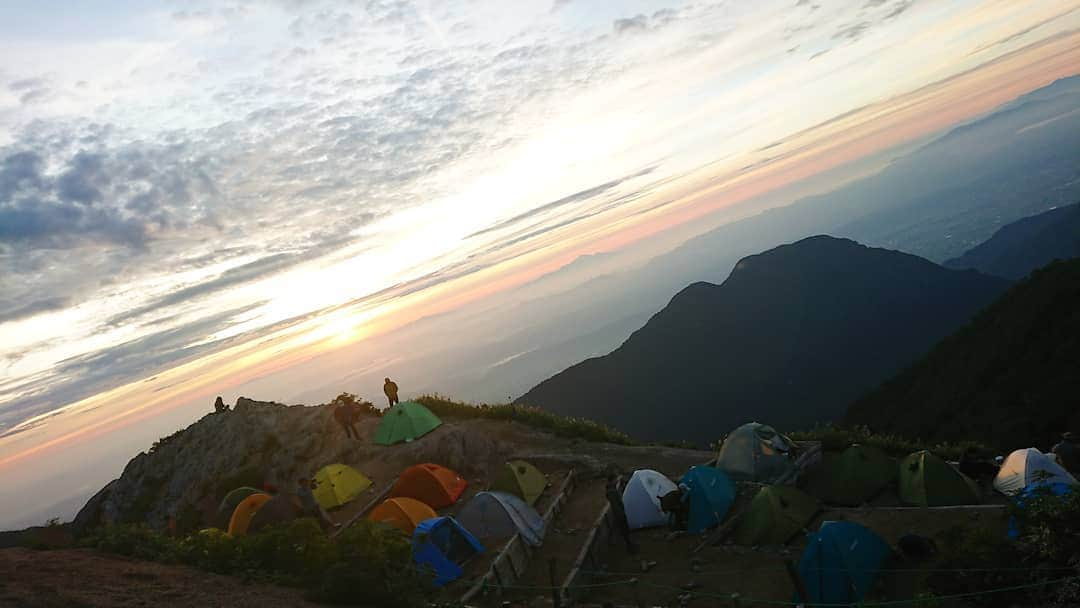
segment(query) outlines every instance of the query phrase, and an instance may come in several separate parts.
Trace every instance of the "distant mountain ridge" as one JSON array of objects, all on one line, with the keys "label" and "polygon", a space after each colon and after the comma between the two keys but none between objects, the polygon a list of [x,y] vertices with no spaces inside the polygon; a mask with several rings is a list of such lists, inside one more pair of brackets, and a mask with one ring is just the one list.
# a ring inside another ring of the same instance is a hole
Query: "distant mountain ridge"
[{"label": "distant mountain ridge", "polygon": [[1061,432],[1080,428],[1080,260],[1056,261],[1015,286],[965,326],[948,337],[910,367],[855,402],[848,411],[847,422],[870,425],[876,431],[895,432],[927,441],[978,440],[1000,447],[1037,446],[1047,450]]},{"label": "distant mountain ridge", "polygon": [[850,240],[819,235],[741,259],[722,285],[699,282],[688,286],[611,354],[582,361],[539,384],[516,400],[563,414],[593,418],[647,439],[715,440],[736,425],[753,419],[788,428],[841,418],[847,404],[921,354],[1007,288],[1008,281],[970,271],[951,271],[917,256],[864,246]]},{"label": "distant mountain ridge", "polygon": [[1021,279],[1037,268],[1045,266],[1055,259],[1064,260],[1080,256],[1080,203],[1056,209],[1018,220],[1001,228],[989,239],[961,255],[943,263],[946,267],[960,269],[974,269],[987,274],[1013,279]]}]

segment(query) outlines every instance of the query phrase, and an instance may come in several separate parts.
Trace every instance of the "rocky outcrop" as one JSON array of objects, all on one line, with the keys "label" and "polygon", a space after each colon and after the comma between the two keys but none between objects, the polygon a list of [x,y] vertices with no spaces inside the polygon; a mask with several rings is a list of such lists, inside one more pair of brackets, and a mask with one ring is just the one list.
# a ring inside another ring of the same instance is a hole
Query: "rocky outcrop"
[{"label": "rocky outcrop", "polygon": [[364,417],[358,425],[360,441],[348,439],[332,417],[332,406],[291,406],[240,398],[232,410],[208,414],[187,428],[161,440],[129,462],[121,476],[96,494],[76,516],[74,529],[84,532],[104,522],[144,522],[154,527],[163,527],[171,516],[193,525],[211,525],[219,500],[231,489],[245,485],[271,484],[283,490],[292,490],[298,477],[308,477],[324,465],[341,462],[356,467],[375,481],[377,488],[392,482],[404,467],[423,462],[435,462],[451,468],[474,480],[505,460],[511,446],[463,423],[448,422],[437,430],[413,442],[389,447],[378,446],[371,442],[380,418],[372,415]]}]

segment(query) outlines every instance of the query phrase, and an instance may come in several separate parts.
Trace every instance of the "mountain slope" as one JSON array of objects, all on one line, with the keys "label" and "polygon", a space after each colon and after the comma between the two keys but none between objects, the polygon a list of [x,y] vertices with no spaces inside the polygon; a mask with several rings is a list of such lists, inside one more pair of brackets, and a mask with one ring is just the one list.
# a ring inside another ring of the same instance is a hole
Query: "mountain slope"
[{"label": "mountain slope", "polygon": [[911,367],[853,404],[846,417],[849,422],[870,425],[874,430],[898,432],[928,440],[976,439],[1000,446],[1038,446],[1046,450],[1061,431],[1080,428],[1080,375],[1077,371],[1080,360],[1080,259],[1053,263],[1017,285],[981,313],[967,326],[947,338]]},{"label": "mountain slope", "polygon": [[677,294],[665,308],[612,353],[584,361],[542,382],[517,400],[564,414],[594,418],[648,439],[714,440],[738,423],[758,419],[788,428],[841,417],[844,405],[922,353],[1006,288],[1007,281],[968,271],[950,271],[913,255],[866,247],[849,240],[817,236],[742,259],[722,285],[695,283]]},{"label": "mountain slope", "polygon": [[990,239],[959,256],[944,263],[946,267],[960,269],[972,268],[987,274],[1014,279],[1019,279],[1057,259],[1067,259],[1080,257],[1080,203],[1058,208],[1008,224],[996,232]]}]

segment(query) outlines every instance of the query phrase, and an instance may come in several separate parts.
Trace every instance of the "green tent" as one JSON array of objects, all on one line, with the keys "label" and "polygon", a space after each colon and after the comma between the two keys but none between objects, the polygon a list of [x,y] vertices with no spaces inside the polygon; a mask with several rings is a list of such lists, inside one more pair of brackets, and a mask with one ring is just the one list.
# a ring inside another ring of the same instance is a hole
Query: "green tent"
[{"label": "green tent", "polygon": [[442,424],[441,420],[421,404],[411,401],[407,401],[396,404],[384,413],[375,436],[375,443],[382,445],[390,445],[401,442],[408,442],[420,437],[435,429]]},{"label": "green tent", "polygon": [[530,506],[534,505],[546,487],[548,482],[543,473],[530,463],[520,460],[514,460],[506,463],[496,476],[491,486],[491,490],[506,492],[522,498]]},{"label": "green tent", "polygon": [[827,498],[829,502],[841,505],[858,506],[871,499],[896,480],[898,472],[896,460],[878,448],[871,446],[855,444],[847,448],[827,467],[828,481]]},{"label": "green tent", "polygon": [[899,496],[903,503],[920,506],[941,506],[975,504],[980,503],[980,492],[977,484],[942,459],[924,450],[910,455],[900,462],[899,471]]},{"label": "green tent", "polygon": [[785,544],[808,526],[820,511],[820,505],[814,498],[791,486],[773,485],[763,486],[744,511],[732,538],[735,543],[745,545],[778,545]]}]

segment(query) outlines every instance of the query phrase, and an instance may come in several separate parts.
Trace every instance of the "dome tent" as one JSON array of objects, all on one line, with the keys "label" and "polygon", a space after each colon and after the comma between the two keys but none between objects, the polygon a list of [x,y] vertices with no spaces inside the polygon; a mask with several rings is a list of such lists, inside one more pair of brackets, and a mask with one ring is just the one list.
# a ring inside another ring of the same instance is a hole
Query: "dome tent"
[{"label": "dome tent", "polygon": [[371,521],[387,523],[396,527],[406,534],[411,536],[419,522],[437,517],[437,513],[429,506],[422,502],[411,498],[403,497],[386,499],[376,507],[368,514],[367,519]]},{"label": "dome tent", "polygon": [[227,493],[220,503],[218,508],[217,517],[219,527],[227,527],[229,519],[239,503],[246,498],[254,494],[261,493],[261,490],[251,487],[244,486],[234,489]]},{"label": "dome tent", "polygon": [[467,485],[467,481],[455,472],[445,467],[430,463],[425,463],[410,467],[404,471],[395,483],[390,492],[390,497],[407,497],[421,501],[435,509],[446,507],[456,502],[464,491]]},{"label": "dome tent", "polygon": [[413,401],[405,401],[397,404],[384,412],[374,439],[375,443],[386,446],[401,442],[408,442],[418,438],[430,432],[442,424],[441,420],[423,405]]},{"label": "dome tent", "polygon": [[827,497],[829,502],[849,506],[857,506],[869,500],[896,481],[898,473],[897,461],[875,446],[855,444],[846,448],[828,468],[828,486]]},{"label": "dome tent", "polygon": [[300,516],[302,512],[298,496],[291,494],[277,494],[264,504],[251,518],[248,531],[254,533],[270,526],[294,520]]},{"label": "dome tent", "polygon": [[347,465],[338,463],[325,466],[314,475],[317,486],[313,492],[316,501],[325,509],[330,509],[339,507],[353,500],[372,485],[372,481],[356,469]]},{"label": "dome tent", "polygon": [[891,554],[891,547],[875,533],[861,525],[846,521],[827,521],[822,523],[817,533],[810,537],[798,565],[798,571],[809,597],[795,599],[812,605],[853,605],[860,601],[873,586],[884,563]]},{"label": "dome tent", "polygon": [[944,506],[974,504],[980,503],[980,491],[975,483],[945,461],[927,451],[923,450],[909,455],[900,462],[898,481],[900,499],[904,503],[917,506]]},{"label": "dome tent", "polygon": [[459,578],[464,572],[461,566],[475,555],[485,550],[477,539],[451,517],[436,517],[422,522],[416,527],[411,541],[413,558],[420,568],[432,572],[435,576],[435,585],[440,587]]},{"label": "dome tent", "polygon": [[660,497],[678,489],[675,483],[662,474],[653,470],[642,469],[634,472],[627,482],[623,492],[622,497],[628,522],[631,529],[637,529],[665,525],[668,521],[668,515],[661,510]]},{"label": "dome tent", "polygon": [[1011,496],[1018,494],[1026,487],[1037,482],[1051,484],[1078,485],[1077,480],[1054,460],[1052,456],[1044,454],[1035,448],[1028,448],[1013,451],[1005,460],[993,481],[994,489],[1006,495]]},{"label": "dome tent", "polygon": [[229,522],[227,532],[231,536],[238,536],[246,534],[252,519],[261,507],[272,498],[269,494],[259,492],[248,496],[239,502],[234,510]]},{"label": "dome tent", "polygon": [[795,466],[790,457],[792,442],[776,431],[773,427],[754,422],[742,425],[730,433],[724,440],[717,459],[716,467],[723,471],[734,481],[758,481],[768,483],[773,482],[794,470]]},{"label": "dome tent", "polygon": [[534,505],[547,486],[547,478],[533,465],[525,461],[515,460],[506,463],[500,470],[491,486],[492,490],[510,493],[521,498],[530,505]]},{"label": "dome tent", "polygon": [[819,503],[812,497],[791,486],[774,485],[761,487],[746,509],[732,537],[735,543],[743,545],[778,545],[785,544],[808,526],[821,510]]},{"label": "dome tent", "polygon": [[680,480],[679,484],[687,488],[687,495],[685,499],[689,504],[689,512],[687,520],[687,532],[697,533],[720,523],[726,515],[734,501],[737,489],[735,485],[725,473],[713,467],[705,466],[693,466]]},{"label": "dome tent", "polygon": [[516,496],[503,492],[478,492],[461,510],[455,519],[475,536],[481,539],[511,537],[517,532],[527,544],[535,547],[541,545],[545,534],[545,525],[543,519],[532,507]]}]

